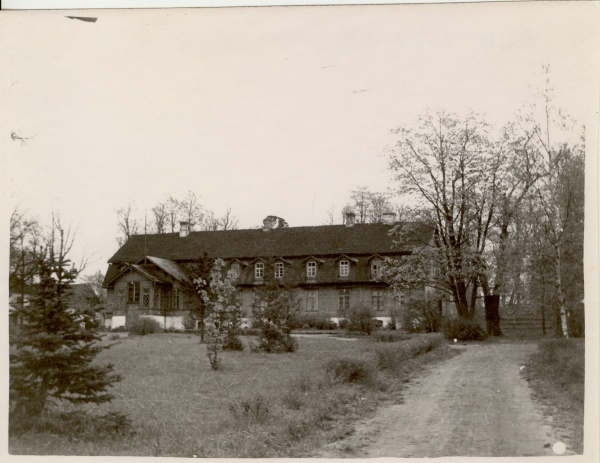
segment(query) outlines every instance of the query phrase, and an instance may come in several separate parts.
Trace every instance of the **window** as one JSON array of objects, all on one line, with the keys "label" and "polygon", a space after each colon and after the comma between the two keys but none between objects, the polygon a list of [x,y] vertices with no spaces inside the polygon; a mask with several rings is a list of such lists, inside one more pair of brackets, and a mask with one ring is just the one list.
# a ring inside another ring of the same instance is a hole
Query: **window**
[{"label": "window", "polygon": [[345,277],[349,276],[349,270],[350,266],[348,260],[341,260],[339,263],[339,276],[341,277]]},{"label": "window", "polygon": [[284,264],[280,262],[276,262],[278,263],[275,263],[275,278],[283,278],[284,274]]},{"label": "window", "polygon": [[255,264],[255,278],[258,279],[262,279],[264,276],[264,264],[263,262],[259,262]]},{"label": "window", "polygon": [[343,313],[349,309],[350,305],[350,291],[346,289],[344,289],[339,291],[339,310]]},{"label": "window", "polygon": [[158,286],[154,288],[153,301],[153,307],[156,309],[162,308],[161,303],[161,290]]},{"label": "window", "polygon": [[180,308],[181,297],[181,293],[177,287],[174,287],[172,291],[171,292],[171,308],[176,310]]},{"label": "window", "polygon": [[398,309],[401,309],[406,303],[406,297],[404,293],[400,293],[395,296],[396,305]]},{"label": "window", "polygon": [[117,292],[117,304],[118,308],[124,308],[125,304],[125,289],[118,289]]},{"label": "window", "polygon": [[306,311],[309,312],[314,312],[318,311],[318,291],[316,290],[307,290],[306,293]]},{"label": "window", "polygon": [[383,299],[383,291],[379,290],[373,290],[372,293],[372,308],[377,311],[381,311],[384,310]]},{"label": "window", "polygon": [[138,282],[129,282],[128,285],[128,303],[139,303],[140,297],[140,283]]},{"label": "window", "polygon": [[374,279],[378,279],[381,275],[381,262],[378,258],[377,260],[373,260],[371,264],[371,278]]},{"label": "window", "polygon": [[236,262],[234,262],[231,266],[230,268],[231,276],[232,279],[238,279],[240,275],[240,269],[241,271],[240,264]]},{"label": "window", "polygon": [[142,307],[145,308],[149,308],[151,299],[150,296],[150,288],[148,287],[143,287],[142,290]]},{"label": "window", "polygon": [[313,261],[311,261],[307,263],[306,271],[307,275],[307,277],[312,278],[316,277],[317,273],[317,263]]}]

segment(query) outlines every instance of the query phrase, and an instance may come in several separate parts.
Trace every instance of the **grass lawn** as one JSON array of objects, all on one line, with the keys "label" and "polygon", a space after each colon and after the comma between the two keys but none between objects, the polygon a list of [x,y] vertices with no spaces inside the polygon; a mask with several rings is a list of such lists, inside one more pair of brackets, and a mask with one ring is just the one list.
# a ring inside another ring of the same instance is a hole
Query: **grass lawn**
[{"label": "grass lawn", "polygon": [[[241,352],[223,352],[221,370],[214,371],[210,369],[204,346],[194,334],[162,334],[123,338],[99,356],[98,361],[112,363],[124,379],[112,389],[116,397],[110,404],[89,407],[89,413],[124,412],[132,422],[132,432],[121,435],[85,437],[37,432],[9,436],[10,454],[73,455],[119,455],[191,457],[302,457],[320,445],[340,438],[352,431],[352,423],[373,411],[382,401],[399,401],[399,393],[410,374],[425,363],[446,358],[450,353],[440,335],[417,335],[399,342],[376,342],[371,338],[353,340],[322,337],[300,337],[298,352],[285,354],[252,353],[248,348]],[[257,338],[241,337],[246,345]],[[68,406],[60,404],[61,410],[68,410]]]},{"label": "grass lawn", "polygon": [[583,454],[584,407],[585,357],[585,346],[584,339],[549,339],[541,341],[537,351],[531,358],[524,371],[525,378],[529,381],[535,396],[544,406],[544,412],[552,418],[554,427],[559,433],[565,444],[578,454]]}]

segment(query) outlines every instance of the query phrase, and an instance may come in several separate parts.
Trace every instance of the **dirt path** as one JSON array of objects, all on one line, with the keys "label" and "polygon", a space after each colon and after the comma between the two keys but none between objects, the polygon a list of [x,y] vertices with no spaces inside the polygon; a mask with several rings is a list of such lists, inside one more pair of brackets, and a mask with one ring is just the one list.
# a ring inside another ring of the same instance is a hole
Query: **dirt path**
[{"label": "dirt path", "polygon": [[346,439],[327,446],[315,456],[326,457],[428,457],[451,456],[531,456],[554,455],[551,447],[556,441],[551,428],[539,409],[532,401],[528,384],[520,375],[520,368],[536,348],[535,343],[509,343],[460,345],[453,348],[462,349],[462,353],[441,364],[435,365],[411,382],[403,394],[404,403],[382,408],[375,417],[358,424],[354,433]]}]

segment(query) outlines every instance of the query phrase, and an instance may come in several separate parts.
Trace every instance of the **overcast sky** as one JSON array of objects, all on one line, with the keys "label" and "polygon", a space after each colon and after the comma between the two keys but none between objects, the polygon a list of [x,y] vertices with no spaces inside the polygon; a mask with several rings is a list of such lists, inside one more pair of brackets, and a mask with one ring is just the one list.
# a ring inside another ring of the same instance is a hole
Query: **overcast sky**
[{"label": "overcast sky", "polygon": [[[389,130],[412,122],[427,106],[462,112],[470,109],[487,114],[490,121],[502,125],[530,100],[531,87],[542,83],[541,66],[549,62],[559,104],[581,122],[594,125],[597,107],[597,3],[533,3],[334,7],[236,8],[203,10],[101,11],[83,13],[99,18],[93,23],[64,18],[74,12],[14,12],[0,15],[0,61],[6,64],[0,76],[0,149],[3,159],[3,203],[8,211],[15,205],[46,222],[53,210],[78,229],[76,257],[85,249],[95,262],[85,273],[106,269],[106,262],[117,249],[116,209],[134,200],[142,212],[169,195],[183,197],[189,189],[195,192],[206,207],[221,215],[229,204],[241,228],[256,227],[269,213],[283,217],[293,226],[323,224],[332,206],[338,215],[353,188],[363,185],[378,191],[390,187],[384,153],[395,140]],[[27,141],[11,140],[13,132]]]}]

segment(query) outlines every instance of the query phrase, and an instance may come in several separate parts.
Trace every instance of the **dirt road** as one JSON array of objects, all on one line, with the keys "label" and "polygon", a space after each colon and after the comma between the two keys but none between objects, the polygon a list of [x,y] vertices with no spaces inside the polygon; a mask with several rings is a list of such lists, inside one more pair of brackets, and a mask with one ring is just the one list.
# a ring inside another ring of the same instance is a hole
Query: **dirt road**
[{"label": "dirt road", "polygon": [[510,343],[458,345],[453,347],[462,350],[461,354],[432,367],[410,383],[403,395],[403,404],[384,407],[373,418],[358,424],[354,433],[344,440],[329,445],[315,456],[326,457],[428,457],[451,456],[531,456],[554,455],[552,445],[556,442],[549,424],[531,398],[528,384],[520,375],[520,369],[536,348],[535,343]]}]

